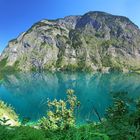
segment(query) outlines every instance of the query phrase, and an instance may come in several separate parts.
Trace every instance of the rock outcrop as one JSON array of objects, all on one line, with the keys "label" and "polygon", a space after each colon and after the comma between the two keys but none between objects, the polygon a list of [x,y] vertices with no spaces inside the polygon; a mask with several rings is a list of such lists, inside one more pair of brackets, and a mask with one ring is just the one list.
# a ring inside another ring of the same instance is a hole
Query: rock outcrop
[{"label": "rock outcrop", "polygon": [[2,61],[6,59],[6,66],[17,66],[21,70],[25,71],[32,70],[38,70],[40,71],[45,69],[48,70],[104,70],[127,70],[125,69],[131,70],[140,69],[140,29],[133,23],[127,18],[122,16],[115,16],[107,13],[94,11],[96,12],[89,12],[82,16],[69,16],[62,19],[52,20],[42,20],[31,27],[28,31],[23,33],[17,38],[13,40],[9,41],[8,45],[2,53],[0,59]]}]

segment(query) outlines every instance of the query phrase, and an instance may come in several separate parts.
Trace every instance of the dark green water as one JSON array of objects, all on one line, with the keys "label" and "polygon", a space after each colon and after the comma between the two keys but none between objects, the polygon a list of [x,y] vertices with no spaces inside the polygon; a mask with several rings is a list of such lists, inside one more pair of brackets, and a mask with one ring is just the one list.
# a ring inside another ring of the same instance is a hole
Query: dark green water
[{"label": "dark green water", "polygon": [[46,73],[42,74],[32,73],[19,73],[5,76],[3,81],[0,85],[0,99],[13,106],[18,114],[20,115],[20,118],[30,118],[33,122],[40,118],[46,113],[47,109],[47,98],[54,99],[66,99],[66,90],[70,88],[74,89],[78,98],[81,103],[81,106],[76,115],[78,122],[86,122],[86,120],[92,120],[99,121],[93,109],[94,107],[98,111],[101,117],[103,117],[105,113],[105,109],[112,104],[112,93],[119,92],[127,92],[129,97],[136,98],[140,96],[140,75],[131,73],[124,74],[122,73],[112,73],[108,74],[96,73],[97,74],[91,73],[90,74],[84,73],[74,73],[59,72],[55,73]]}]

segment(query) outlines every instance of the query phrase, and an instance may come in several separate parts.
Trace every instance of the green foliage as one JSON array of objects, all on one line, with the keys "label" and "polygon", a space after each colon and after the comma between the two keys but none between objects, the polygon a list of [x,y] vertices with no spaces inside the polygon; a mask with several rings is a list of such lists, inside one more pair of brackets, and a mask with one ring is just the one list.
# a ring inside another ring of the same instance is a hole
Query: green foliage
[{"label": "green foliage", "polygon": [[113,72],[122,72],[124,67],[124,64],[118,63],[120,62],[116,59],[115,59],[110,55],[105,55],[102,59],[102,65],[106,67],[110,67],[110,70],[108,71]]},{"label": "green foliage", "polygon": [[104,38],[105,34],[106,33],[99,31],[101,32],[96,32],[95,35],[98,39],[99,36],[100,38]]},{"label": "green foliage", "polygon": [[80,71],[88,72],[92,72],[93,70],[91,67],[91,66],[86,65],[85,62],[81,61],[77,62],[77,64],[67,64],[63,63],[63,59],[60,60],[59,58],[59,62],[58,60],[56,66],[59,68],[63,71],[68,71],[73,72],[77,71],[82,72]]},{"label": "green foliage", "polygon": [[[122,140],[126,139],[135,140],[139,140],[140,138],[140,117],[139,102],[140,104],[139,100],[136,102],[133,100],[126,97],[127,93],[125,92],[119,92],[117,97],[117,94],[116,93],[114,100],[114,104],[110,107],[107,110],[106,120],[99,125],[98,127],[100,132],[103,132],[107,134],[111,139],[116,140]],[[130,108],[133,104],[133,109],[135,106],[135,109],[133,110]],[[130,103],[132,103],[132,104],[130,107]]]},{"label": "green foliage", "polygon": [[113,41],[111,40],[107,40],[102,42],[102,46],[108,47],[113,44]]},{"label": "green foliage", "polygon": [[[76,126],[75,124],[75,120],[74,111],[75,109],[79,104],[73,90],[69,89],[67,92],[67,99],[66,101],[60,100],[56,100],[52,101],[48,100],[49,112],[48,110],[47,116],[40,120],[40,122],[39,126],[33,125],[33,127],[25,126],[16,127],[4,126],[0,126],[0,140],[55,140],[125,140],[123,139],[130,140],[139,140],[140,138],[140,99],[136,100],[129,99],[126,92],[124,92],[112,93],[114,100],[113,104],[107,109],[105,118],[100,123],[96,123],[84,124],[80,126]],[[130,103],[132,103],[134,109],[130,111]],[[3,107],[7,106],[3,103],[1,103],[0,107],[5,106]],[[0,121],[7,122],[7,120],[0,120]]]},{"label": "green foliage", "polygon": [[7,59],[9,58],[5,58],[1,60],[0,63],[0,73],[3,73],[1,75],[5,73],[12,73],[18,71],[19,71],[18,65],[19,67],[19,61],[16,61],[13,66],[8,66],[7,63]]},{"label": "green foliage", "polygon": [[49,110],[47,113],[47,117],[43,117],[40,121],[40,126],[41,128],[53,130],[58,129],[68,129],[70,127],[75,126],[75,122],[74,111],[75,107],[78,105],[77,98],[74,94],[74,91],[70,89],[68,90],[67,91],[67,100],[65,101],[61,100],[57,101],[56,99],[53,101],[52,102],[48,100],[48,104]]},{"label": "green foliage", "polygon": [[0,125],[19,125],[18,118],[18,116],[14,110],[12,106],[11,108],[11,106],[6,104],[2,101],[0,101]]},{"label": "green foliage", "polygon": [[0,126],[0,140],[45,140],[45,134],[42,130],[38,130],[27,126],[26,127],[20,126],[22,127],[13,127],[9,128],[11,127]]},{"label": "green foliage", "polygon": [[107,66],[111,66],[112,62],[111,61],[111,56],[109,55],[105,55],[102,59],[102,65],[106,67]]},{"label": "green foliage", "polygon": [[65,66],[64,67],[63,69],[67,71],[78,71],[78,65],[76,64],[69,64]]},{"label": "green foliage", "polygon": [[112,66],[109,70],[109,72],[123,72],[123,68],[119,65],[116,65]]},{"label": "green foliage", "polygon": [[105,134],[94,131],[93,127],[91,126],[86,126],[78,128],[75,128],[73,127],[67,130],[53,130],[55,131],[49,130],[45,131],[41,129],[36,129],[28,126],[14,127],[9,127],[9,128],[4,126],[0,126],[0,139],[3,140],[110,140],[108,136]]},{"label": "green foliage", "polygon": [[65,52],[61,51],[61,54],[60,52],[59,57],[56,63],[56,67],[59,68],[60,68],[65,64],[63,56],[63,53]]},{"label": "green foliage", "polygon": [[114,104],[114,105],[108,108],[107,111],[107,119],[111,119],[116,120],[123,118],[121,117],[125,115],[128,113],[128,108],[125,102],[119,99],[115,99]]},{"label": "green foliage", "polygon": [[1,60],[0,63],[0,70],[4,67],[5,67],[7,62],[7,58],[5,58]]},{"label": "green foliage", "polygon": [[80,71],[88,72],[92,72],[94,70],[90,67],[92,66],[87,65],[86,62],[87,61],[82,60],[84,61],[78,61],[78,66],[77,70]]},{"label": "green foliage", "polygon": [[108,136],[106,134],[97,132],[96,131],[92,125],[91,126],[89,125],[85,125],[83,126],[78,128],[72,127],[66,130],[59,130],[51,131],[53,130],[49,131],[51,130],[46,131],[46,136],[47,140],[110,140]]},{"label": "green foliage", "polygon": [[32,66],[30,70],[30,71],[35,72],[37,71],[36,67]]},{"label": "green foliage", "polygon": [[80,48],[84,45],[83,44],[82,40],[83,42],[82,37],[80,32],[75,30],[71,30],[70,33],[70,39],[72,43],[72,47],[75,49]]}]

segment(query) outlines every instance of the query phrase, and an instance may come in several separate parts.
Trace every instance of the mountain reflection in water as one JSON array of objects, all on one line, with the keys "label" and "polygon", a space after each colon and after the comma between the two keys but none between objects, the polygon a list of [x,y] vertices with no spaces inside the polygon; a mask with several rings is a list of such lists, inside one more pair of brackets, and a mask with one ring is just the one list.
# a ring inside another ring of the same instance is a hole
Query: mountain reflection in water
[{"label": "mountain reflection in water", "polygon": [[18,73],[5,76],[0,86],[0,99],[13,106],[18,114],[19,114],[20,118],[29,118],[33,121],[37,120],[46,114],[47,108],[47,99],[53,100],[54,99],[66,99],[66,90],[71,88],[75,90],[77,98],[81,103],[79,110],[76,110],[77,123],[82,123],[86,121],[91,121],[93,120],[98,121],[98,117],[94,110],[97,110],[100,116],[103,117],[105,113],[105,109],[112,103],[112,93],[121,92],[127,92],[129,96],[135,98],[139,96],[140,90],[140,75],[135,74],[131,73],[111,73],[107,74],[97,73],[84,73],[78,72],[74,73],[66,72],[57,72],[53,73],[41,73],[43,74],[35,73]]}]

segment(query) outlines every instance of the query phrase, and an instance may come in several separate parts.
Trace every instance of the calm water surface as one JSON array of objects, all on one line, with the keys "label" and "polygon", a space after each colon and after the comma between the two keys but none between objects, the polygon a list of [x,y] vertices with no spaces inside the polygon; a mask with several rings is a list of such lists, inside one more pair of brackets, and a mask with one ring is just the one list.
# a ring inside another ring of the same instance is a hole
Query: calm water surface
[{"label": "calm water surface", "polygon": [[111,73],[107,74],[97,73],[96,74],[92,73],[89,74],[85,73],[75,73],[58,72],[54,73],[45,73],[41,74],[35,73],[18,73],[5,76],[3,81],[0,85],[0,99],[13,106],[15,110],[20,116],[20,118],[30,118],[33,122],[45,115],[47,110],[47,99],[50,98],[51,100],[55,99],[66,99],[66,90],[70,88],[74,89],[78,98],[81,103],[80,109],[77,112],[77,122],[86,122],[86,120],[92,120],[99,121],[93,109],[94,107],[98,111],[101,117],[103,117],[105,113],[105,109],[112,104],[112,93],[119,92],[127,92],[130,97],[136,98],[140,96],[140,75],[131,73],[124,74],[122,73]]}]

